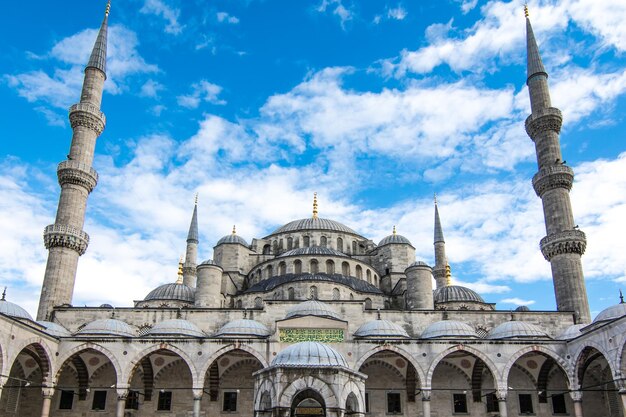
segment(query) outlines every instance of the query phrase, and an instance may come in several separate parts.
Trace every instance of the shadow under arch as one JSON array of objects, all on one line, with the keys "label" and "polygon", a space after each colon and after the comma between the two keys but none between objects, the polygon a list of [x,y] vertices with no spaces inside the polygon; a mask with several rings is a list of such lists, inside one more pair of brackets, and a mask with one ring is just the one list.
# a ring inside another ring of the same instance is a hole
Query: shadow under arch
[{"label": "shadow under arch", "polygon": [[98,344],[94,344],[93,342],[87,342],[74,347],[59,357],[57,363],[58,367],[54,376],[54,382],[56,383],[67,361],[74,356],[82,352],[92,350],[101,354],[109,360],[113,366],[116,374],[117,381],[123,381],[121,372],[123,371],[115,355],[109,350]]},{"label": "shadow under arch", "polygon": [[204,377],[214,361],[225,354],[235,350],[240,350],[248,353],[255,357],[261,364],[263,368],[268,367],[268,363],[264,357],[257,351],[249,346],[237,344],[232,344],[225,346],[212,354],[208,358],[204,363],[198,370],[198,376],[203,379]]},{"label": "shadow under arch", "polygon": [[313,389],[307,388],[297,393],[292,397],[290,415],[291,417],[320,416],[326,416],[326,404],[324,399],[320,393]]},{"label": "shadow under arch", "polygon": [[604,352],[599,350],[597,347],[588,344],[581,349],[575,365],[576,385],[575,389],[582,394],[582,401],[583,415],[588,416],[605,416],[622,415],[621,402],[617,395],[618,389],[615,378],[615,371]]},{"label": "shadow under arch", "polygon": [[293,402],[293,398],[300,392],[309,389],[316,391],[325,399],[325,407],[338,408],[340,407],[337,394],[328,383],[314,376],[309,375],[297,379],[291,382],[283,391],[278,394],[278,406],[288,408],[290,408]]},{"label": "shadow under arch", "polygon": [[415,370],[418,381],[421,384],[425,384],[426,379],[426,375],[422,368],[412,355],[408,352],[396,346],[390,345],[382,345],[375,347],[366,352],[357,360],[353,369],[357,372],[369,358],[374,355],[380,352],[387,351],[393,352],[401,356],[411,364]]},{"label": "shadow under arch", "polygon": [[522,357],[530,353],[536,353],[552,360],[555,364],[559,366],[565,375],[567,380],[568,387],[573,387],[572,372],[571,366],[555,352],[550,349],[537,345],[533,346],[527,346],[517,351],[510,357],[502,371],[498,376],[499,378],[499,386],[504,387],[506,386],[511,369],[516,362]]},{"label": "shadow under arch", "polygon": [[456,345],[445,350],[438,354],[432,361],[425,378],[425,387],[431,387],[432,379],[434,373],[437,366],[443,359],[451,354],[459,352],[463,352],[480,359],[491,373],[496,381],[499,374],[498,369],[488,356],[482,352],[470,346],[462,345]]},{"label": "shadow under arch", "polygon": [[144,358],[153,354],[157,354],[160,352],[170,352],[180,357],[187,367],[191,374],[193,387],[199,387],[198,382],[199,380],[196,368],[188,354],[179,348],[169,343],[158,343],[150,346],[135,355],[123,372],[123,377],[121,380],[130,385],[132,379],[137,368],[141,366]]},{"label": "shadow under arch", "polygon": [[45,344],[41,338],[29,338],[13,347],[14,355],[8,356],[8,354],[6,367],[10,370],[20,354],[24,352],[25,349],[32,346],[38,357],[39,358],[33,358],[41,368],[44,381],[49,379],[54,373],[54,365],[51,359],[53,356],[50,347]]}]

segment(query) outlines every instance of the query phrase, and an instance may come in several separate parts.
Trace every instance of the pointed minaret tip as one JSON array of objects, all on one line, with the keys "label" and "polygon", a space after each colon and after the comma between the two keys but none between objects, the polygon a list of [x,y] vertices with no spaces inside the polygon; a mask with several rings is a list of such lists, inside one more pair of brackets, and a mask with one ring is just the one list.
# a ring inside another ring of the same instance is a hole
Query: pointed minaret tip
[{"label": "pointed minaret tip", "polygon": [[525,6],[526,25],[527,45],[527,83],[533,76],[540,75],[548,76],[548,75],[542,62],[532,26],[530,22],[528,10],[527,6]]},{"label": "pointed minaret tip", "polygon": [[108,0],[105,11],[105,15],[99,31],[86,68],[94,68],[98,69],[104,73],[106,78],[106,65],[107,47],[108,25],[108,18],[110,11],[110,0]]},{"label": "pointed minaret tip", "polygon": [[526,18],[529,18],[529,11],[527,3],[525,3],[524,6],[524,13]]},{"label": "pointed minaret tip", "polygon": [[317,192],[314,192],[313,207],[313,214],[312,218],[315,219],[319,218],[318,217],[318,207],[317,196]]},{"label": "pointed minaret tip", "polygon": [[105,17],[108,17],[110,13],[111,4],[111,0],[108,0],[107,5],[105,11]]},{"label": "pointed minaret tip", "polygon": [[443,234],[442,227],[439,214],[437,201],[435,197],[435,217],[434,238],[434,243],[443,242],[445,242]]},{"label": "pointed minaret tip", "polygon": [[6,301],[6,293],[7,287],[5,286],[3,291],[1,301]]},{"label": "pointed minaret tip", "polygon": [[194,208],[190,225],[187,238],[187,243],[197,243],[199,242],[198,219],[197,210],[198,198],[196,193]]},{"label": "pointed minaret tip", "polygon": [[[621,288],[619,291],[620,304],[624,304],[624,298]],[[3,295],[3,301],[4,299],[4,293]],[[6,286],[5,289],[6,291]]]}]

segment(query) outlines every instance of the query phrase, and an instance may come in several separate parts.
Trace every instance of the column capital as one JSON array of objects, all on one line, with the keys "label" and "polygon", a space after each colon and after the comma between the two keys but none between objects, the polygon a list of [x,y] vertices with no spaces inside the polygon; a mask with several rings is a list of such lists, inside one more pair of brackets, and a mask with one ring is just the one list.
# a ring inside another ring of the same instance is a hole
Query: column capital
[{"label": "column capital", "polygon": [[430,389],[422,389],[421,391],[422,401],[430,401],[432,392]]},{"label": "column capital", "polygon": [[117,384],[116,387],[116,391],[118,398],[118,400],[126,399],[128,397],[129,391],[129,385],[127,384]]},{"label": "column capital", "polygon": [[497,390],[496,392],[495,390],[495,395],[498,401],[506,401],[507,399],[508,394],[508,390]]},{"label": "column capital", "polygon": [[201,400],[204,394],[204,392],[203,388],[192,388],[193,398],[193,399],[198,401]]},{"label": "column capital", "polygon": [[573,391],[569,391],[570,396],[574,402],[582,402],[582,395],[583,395],[582,391],[576,390],[571,390]]}]

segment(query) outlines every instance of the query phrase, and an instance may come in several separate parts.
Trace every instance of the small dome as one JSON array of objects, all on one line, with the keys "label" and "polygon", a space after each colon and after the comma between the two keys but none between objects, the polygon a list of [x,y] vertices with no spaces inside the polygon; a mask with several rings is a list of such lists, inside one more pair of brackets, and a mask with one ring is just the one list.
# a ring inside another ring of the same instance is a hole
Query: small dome
[{"label": "small dome", "polygon": [[195,299],[195,289],[183,284],[173,283],[169,283],[160,286],[150,292],[144,299],[144,301],[159,300],[171,300],[188,302],[193,303]]},{"label": "small dome", "polygon": [[379,247],[382,246],[390,244],[407,244],[412,246],[411,242],[405,237],[401,235],[397,234],[393,234],[388,236],[387,236],[380,241],[378,245]]},{"label": "small dome", "polygon": [[204,261],[199,265],[208,265],[219,266],[214,260],[210,259]]},{"label": "small dome", "polygon": [[430,269],[430,266],[426,263],[422,261],[417,261],[415,262],[414,262],[407,267],[408,270],[408,268],[417,267],[429,267]]},{"label": "small dome", "polygon": [[524,306],[519,306],[514,310],[517,312],[526,312],[530,311],[530,308],[528,306],[522,305]]},{"label": "small dome", "polygon": [[266,326],[254,320],[246,319],[240,319],[231,321],[221,327],[219,331],[214,335],[220,337],[246,336],[259,337],[266,337],[270,335],[270,332]]},{"label": "small dome", "polygon": [[445,320],[436,322],[428,326],[421,334],[421,338],[426,339],[445,337],[455,338],[458,337],[467,337],[478,338],[477,334],[473,328],[467,324],[459,321],[449,320]]},{"label": "small dome", "polygon": [[489,332],[486,338],[493,339],[524,338],[543,338],[550,337],[541,328],[531,323],[520,321],[509,321],[500,324]]},{"label": "small dome", "polygon": [[293,249],[283,253],[278,257],[297,256],[307,255],[330,256],[337,256],[346,257],[346,255],[339,251],[326,247],[313,246],[311,247],[306,247]]},{"label": "small dome", "polygon": [[272,365],[277,366],[300,367],[348,367],[347,363],[344,357],[332,348],[319,342],[306,341],[294,344],[279,352],[272,362]]},{"label": "small dome", "polygon": [[355,235],[359,235],[355,231],[344,225],[336,221],[322,218],[307,218],[290,222],[277,229],[268,236],[282,233],[306,230],[324,230],[347,233]]},{"label": "small dome", "polygon": [[315,300],[307,300],[296,305],[290,309],[288,311],[285,317],[287,319],[294,317],[306,316],[311,315],[311,316],[328,317],[336,319],[340,319],[340,316],[334,311],[326,304],[322,302]]},{"label": "small dome", "polygon": [[248,244],[245,239],[236,234],[230,234],[225,236],[218,240],[216,246],[223,244],[240,244],[244,246],[248,247]]},{"label": "small dome", "polygon": [[102,304],[101,303],[100,308],[106,308],[110,309],[114,307],[110,304],[104,303],[106,304]]},{"label": "small dome", "polygon": [[155,325],[145,334],[151,336],[181,336],[202,337],[206,336],[195,324],[189,321],[181,319],[173,319],[160,322]]},{"label": "small dome", "polygon": [[24,309],[18,305],[14,303],[8,301],[3,298],[0,302],[0,313],[16,318],[21,318],[26,319],[33,320],[30,314]]},{"label": "small dome", "polygon": [[565,330],[565,331],[558,336],[557,335],[557,340],[570,340],[582,335],[581,329],[587,326],[589,324],[575,324],[570,326]]},{"label": "small dome", "polygon": [[626,315],[626,303],[622,303],[609,307],[600,312],[593,321],[594,323],[602,321],[607,321],[615,319]]},{"label": "small dome", "polygon": [[408,338],[409,336],[406,331],[396,324],[386,320],[377,319],[366,323],[359,327],[359,328],[354,334],[355,337],[403,337]]},{"label": "small dome", "polygon": [[133,337],[135,333],[134,329],[128,324],[120,320],[114,319],[100,319],[89,323],[74,334],[77,335],[97,335],[110,336]]},{"label": "small dome", "polygon": [[47,333],[55,337],[68,337],[72,334],[65,328],[59,324],[47,321],[37,321],[38,324],[46,328],[46,333]]},{"label": "small dome", "polygon": [[474,302],[485,303],[482,297],[472,290],[466,287],[454,285],[451,285],[437,288],[434,293],[434,303],[456,302],[454,301],[463,302]]}]

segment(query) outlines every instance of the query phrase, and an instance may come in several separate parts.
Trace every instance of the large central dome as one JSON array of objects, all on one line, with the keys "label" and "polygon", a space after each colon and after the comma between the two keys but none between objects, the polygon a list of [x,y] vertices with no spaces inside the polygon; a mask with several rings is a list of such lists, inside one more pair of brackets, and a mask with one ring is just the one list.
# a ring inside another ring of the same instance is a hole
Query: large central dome
[{"label": "large central dome", "polygon": [[325,230],[359,235],[357,232],[343,224],[333,220],[320,218],[307,218],[303,219],[297,220],[288,223],[275,230],[269,235],[305,230]]}]

